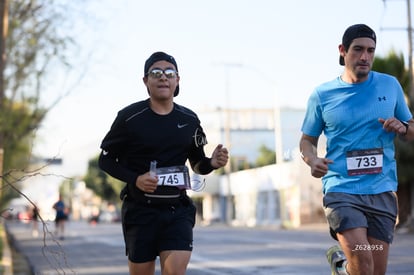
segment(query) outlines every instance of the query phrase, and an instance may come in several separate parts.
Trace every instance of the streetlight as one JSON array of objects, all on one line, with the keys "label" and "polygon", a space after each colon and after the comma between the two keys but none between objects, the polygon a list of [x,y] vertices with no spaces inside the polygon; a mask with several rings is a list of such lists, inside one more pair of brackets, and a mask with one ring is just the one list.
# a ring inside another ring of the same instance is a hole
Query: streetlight
[{"label": "streetlight", "polygon": [[[226,146],[230,152],[231,150],[231,121],[230,98],[230,69],[235,68],[241,68],[243,65],[239,63],[222,63],[218,65],[225,67],[225,104],[224,111],[226,115],[226,118],[224,126],[224,130]],[[233,210],[233,204],[231,188],[231,184],[230,175],[232,171],[232,162],[230,157],[228,162],[224,168],[226,176],[227,184],[227,196],[223,196],[223,200],[225,201],[224,216],[226,222],[230,223],[234,215]]]}]

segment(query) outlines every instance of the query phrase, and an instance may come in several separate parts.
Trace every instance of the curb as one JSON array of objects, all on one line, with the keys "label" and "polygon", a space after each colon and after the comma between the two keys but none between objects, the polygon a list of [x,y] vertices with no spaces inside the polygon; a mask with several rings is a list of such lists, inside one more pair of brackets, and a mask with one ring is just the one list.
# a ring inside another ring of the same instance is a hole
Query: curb
[{"label": "curb", "polygon": [[3,255],[1,261],[2,264],[1,267],[4,268],[3,273],[3,275],[13,275],[12,255],[8,240],[6,232],[6,229],[3,222],[0,225],[3,229],[0,233],[0,237],[2,241],[3,245],[3,252],[2,250]]}]

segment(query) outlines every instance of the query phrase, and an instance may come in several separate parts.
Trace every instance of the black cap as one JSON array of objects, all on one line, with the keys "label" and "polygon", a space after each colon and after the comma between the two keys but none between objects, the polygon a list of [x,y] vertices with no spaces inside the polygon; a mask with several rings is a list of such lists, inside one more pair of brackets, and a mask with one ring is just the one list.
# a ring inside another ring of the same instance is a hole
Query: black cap
[{"label": "black cap", "polygon": [[[178,67],[176,62],[173,56],[170,55],[163,52],[154,52],[146,61],[144,67],[144,75],[146,76],[151,66],[155,63],[159,61],[166,61],[174,65],[178,73]],[[179,92],[179,87],[178,84],[174,93],[174,96],[177,96]]]},{"label": "black cap", "polygon": [[[342,45],[346,48],[344,49],[348,49],[354,39],[359,38],[365,37],[370,38],[376,43],[376,35],[374,31],[371,28],[364,24],[356,24],[347,28],[343,35],[342,40]],[[339,60],[340,65],[345,65],[344,60],[342,56],[341,57],[340,55]]]}]

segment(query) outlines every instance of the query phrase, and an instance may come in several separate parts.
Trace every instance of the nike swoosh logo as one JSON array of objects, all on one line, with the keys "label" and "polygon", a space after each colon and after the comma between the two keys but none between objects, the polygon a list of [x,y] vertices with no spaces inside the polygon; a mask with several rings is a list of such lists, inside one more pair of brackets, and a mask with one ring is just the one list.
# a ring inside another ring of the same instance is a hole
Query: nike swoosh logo
[{"label": "nike swoosh logo", "polygon": [[187,126],[189,124],[177,124],[178,129],[179,128],[183,128]]}]

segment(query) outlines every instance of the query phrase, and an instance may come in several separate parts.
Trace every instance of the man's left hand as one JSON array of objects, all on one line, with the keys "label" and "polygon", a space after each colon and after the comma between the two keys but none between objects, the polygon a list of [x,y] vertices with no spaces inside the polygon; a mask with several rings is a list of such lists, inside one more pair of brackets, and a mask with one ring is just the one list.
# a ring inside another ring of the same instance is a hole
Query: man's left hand
[{"label": "man's left hand", "polygon": [[223,167],[227,164],[228,158],[228,150],[221,144],[219,144],[215,149],[212,155],[211,160],[211,166],[216,169],[222,167]]}]

